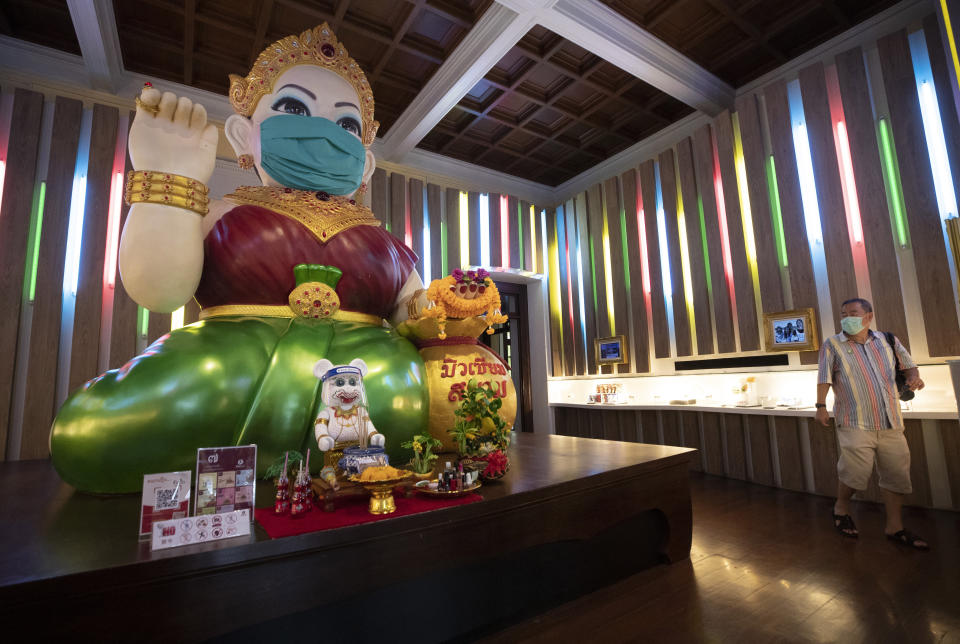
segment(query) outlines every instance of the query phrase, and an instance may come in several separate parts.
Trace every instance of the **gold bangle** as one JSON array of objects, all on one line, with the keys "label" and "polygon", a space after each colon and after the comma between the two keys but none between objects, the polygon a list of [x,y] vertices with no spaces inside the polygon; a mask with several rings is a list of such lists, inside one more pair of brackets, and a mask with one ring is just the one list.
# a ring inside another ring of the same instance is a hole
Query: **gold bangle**
[{"label": "gold bangle", "polygon": [[126,186],[127,193],[144,193],[173,194],[197,200],[205,203],[209,203],[209,197],[204,193],[194,188],[188,188],[180,185],[167,183],[159,183],[147,181],[129,181]]},{"label": "gold bangle", "polygon": [[329,425],[329,420],[325,418],[319,418],[315,421],[315,425],[321,424],[325,425]]},{"label": "gold bangle", "polygon": [[176,174],[144,170],[133,170],[128,173],[127,177],[128,183],[137,181],[150,182],[179,185],[186,188],[198,190],[205,195],[209,193],[209,188],[202,182]]},{"label": "gold bangle", "polygon": [[421,313],[421,309],[419,305],[419,299],[422,294],[426,292],[426,290],[421,288],[416,291],[407,301],[408,318],[412,320],[420,318]]},{"label": "gold bangle", "polygon": [[204,217],[209,211],[207,204],[180,196],[160,193],[131,193],[127,195],[127,203],[131,205],[137,203],[154,203],[178,207],[195,212]]}]

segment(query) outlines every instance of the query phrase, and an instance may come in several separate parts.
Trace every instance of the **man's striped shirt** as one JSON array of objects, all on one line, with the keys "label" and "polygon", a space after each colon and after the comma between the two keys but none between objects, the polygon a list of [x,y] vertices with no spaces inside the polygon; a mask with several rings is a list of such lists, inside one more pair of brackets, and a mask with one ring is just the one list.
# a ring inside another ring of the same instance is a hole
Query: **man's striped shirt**
[{"label": "man's striped shirt", "polygon": [[[818,384],[831,384],[834,391],[834,415],[837,426],[873,430],[890,428],[904,429],[895,380],[896,366],[894,354],[884,335],[871,330],[864,344],[860,344],[841,333],[826,339],[820,348],[818,379]],[[917,366],[899,340],[895,338],[896,349],[902,369],[908,369]]]}]

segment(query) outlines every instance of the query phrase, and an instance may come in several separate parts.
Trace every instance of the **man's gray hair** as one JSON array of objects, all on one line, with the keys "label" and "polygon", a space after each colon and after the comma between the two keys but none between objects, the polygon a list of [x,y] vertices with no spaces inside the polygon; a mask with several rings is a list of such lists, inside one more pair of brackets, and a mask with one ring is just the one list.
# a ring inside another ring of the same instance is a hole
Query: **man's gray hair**
[{"label": "man's gray hair", "polygon": [[873,312],[872,305],[868,300],[861,298],[853,298],[847,300],[843,302],[841,306],[847,306],[845,305],[856,303],[860,305],[864,311],[868,313]]}]

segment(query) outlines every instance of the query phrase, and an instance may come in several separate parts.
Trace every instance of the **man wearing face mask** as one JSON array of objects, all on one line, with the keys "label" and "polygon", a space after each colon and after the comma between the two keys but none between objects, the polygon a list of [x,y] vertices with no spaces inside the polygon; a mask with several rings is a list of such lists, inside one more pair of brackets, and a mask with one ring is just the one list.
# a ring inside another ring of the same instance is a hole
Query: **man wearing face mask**
[{"label": "man wearing face mask", "polygon": [[871,302],[861,298],[854,298],[844,302],[841,309],[843,332],[826,339],[820,348],[816,420],[826,428],[830,425],[825,400],[830,387],[834,388],[834,409],[840,453],[838,464],[838,491],[833,513],[834,526],[843,536],[857,538],[858,532],[850,514],[850,503],[853,492],[866,488],[876,461],[881,492],[886,512],[885,534],[893,541],[922,550],[929,548],[926,540],[902,528],[902,496],[911,492],[909,447],[906,441],[895,379],[898,359],[907,376],[906,384],[913,391],[924,387],[915,363],[898,339],[894,338],[895,350],[884,335],[870,330],[873,314]]}]

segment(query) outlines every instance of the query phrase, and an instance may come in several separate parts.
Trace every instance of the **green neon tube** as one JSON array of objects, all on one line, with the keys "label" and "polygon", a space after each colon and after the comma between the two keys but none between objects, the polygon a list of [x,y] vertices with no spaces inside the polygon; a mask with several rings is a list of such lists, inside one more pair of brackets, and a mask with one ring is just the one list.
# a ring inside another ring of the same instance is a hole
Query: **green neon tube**
[{"label": "green neon tube", "polygon": [[148,336],[149,315],[149,311],[142,306],[138,306],[138,325],[139,335],[144,336]]},{"label": "green neon tube", "polygon": [[447,238],[448,234],[447,229],[447,224],[444,220],[440,222],[441,260],[441,276],[436,276],[436,280],[449,275],[449,270],[447,252],[448,247],[447,244]]},{"label": "green neon tube", "polygon": [[623,265],[624,271],[626,292],[630,292],[631,287],[630,268],[630,264],[628,252],[626,225],[626,219],[625,210],[621,209],[620,214],[620,222],[621,238]]},{"label": "green neon tube", "polygon": [[44,209],[46,183],[42,180],[35,194],[34,207],[30,232],[26,265],[27,275],[27,300],[32,303],[35,299],[41,234]]},{"label": "green neon tube", "polygon": [[698,207],[700,223],[700,229],[706,279],[708,289],[712,294],[712,277],[711,273],[708,246],[705,229],[705,218],[702,197],[698,190]]},{"label": "green neon tube", "polygon": [[770,202],[772,220],[776,242],[778,257],[782,267],[788,266],[788,260],[785,245],[785,239],[783,227],[778,188],[776,180],[775,162],[774,158],[771,154],[767,160],[766,172],[767,176],[768,197]]},{"label": "green neon tube", "polygon": [[893,222],[899,244],[903,248],[907,248],[909,244],[906,229],[905,212],[897,159],[895,150],[892,143],[892,137],[889,124],[886,118],[880,118],[878,127],[885,186],[887,191],[889,207],[893,216]]},{"label": "green neon tube", "polygon": [[519,249],[518,268],[522,269],[527,268],[524,263],[524,259],[525,255],[524,250],[523,222],[522,209],[520,202],[518,200],[517,221],[518,247]]}]

